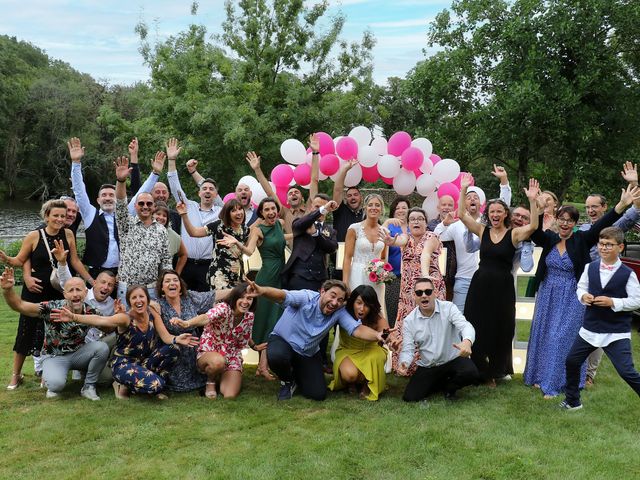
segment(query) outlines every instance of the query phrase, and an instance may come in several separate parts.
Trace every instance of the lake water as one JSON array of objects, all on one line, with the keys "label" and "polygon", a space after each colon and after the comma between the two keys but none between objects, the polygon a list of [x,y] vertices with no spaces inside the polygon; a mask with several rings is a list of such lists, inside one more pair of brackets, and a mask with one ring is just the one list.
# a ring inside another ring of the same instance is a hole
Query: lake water
[{"label": "lake water", "polygon": [[41,205],[39,202],[16,201],[5,201],[0,204],[0,237],[14,237],[21,238],[28,232],[37,227],[42,221],[39,212]]}]

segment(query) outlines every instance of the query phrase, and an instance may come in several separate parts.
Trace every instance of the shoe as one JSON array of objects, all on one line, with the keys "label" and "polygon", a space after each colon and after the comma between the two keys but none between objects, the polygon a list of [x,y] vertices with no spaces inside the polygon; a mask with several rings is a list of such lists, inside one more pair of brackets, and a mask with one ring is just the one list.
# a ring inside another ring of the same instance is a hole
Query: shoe
[{"label": "shoe", "polygon": [[332,375],[333,373],[333,366],[330,364],[323,364],[323,372],[328,375]]},{"label": "shoe", "polygon": [[115,380],[112,384],[114,391],[115,397],[120,400],[124,400],[129,399],[129,393],[127,387],[121,384],[116,381]]},{"label": "shoe", "polygon": [[82,380],[82,373],[78,370],[72,370],[71,375],[71,379],[74,380]]},{"label": "shoe", "polygon": [[51,399],[59,397],[60,394],[50,390],[47,390],[46,394],[46,398]]},{"label": "shoe", "polygon": [[205,397],[209,399],[216,399],[217,397],[216,384],[215,382],[206,382],[205,391]]},{"label": "shoe", "polygon": [[510,381],[512,380],[512,376],[509,374],[508,374],[496,379],[499,381],[503,382]]},{"label": "shoe", "polygon": [[296,384],[294,381],[286,382],[281,381],[281,386],[280,390],[278,394],[278,400],[290,400],[293,396],[296,389]]},{"label": "shoe", "polygon": [[83,397],[93,401],[99,401],[100,399],[96,391],[96,389],[94,385],[85,385],[81,390],[80,394]]},{"label": "shoe", "polygon": [[582,404],[579,404],[575,406],[570,405],[567,401],[568,400],[563,400],[559,405],[560,408],[569,411],[573,411],[578,410],[583,408]]},{"label": "shoe", "polygon": [[19,374],[13,373],[11,379],[11,383],[5,388],[8,390],[14,390],[18,388],[23,382],[24,380],[24,376],[23,374]]},{"label": "shoe", "polygon": [[167,400],[169,398],[166,394],[162,393],[158,393],[157,395],[156,393],[156,398],[161,401]]}]

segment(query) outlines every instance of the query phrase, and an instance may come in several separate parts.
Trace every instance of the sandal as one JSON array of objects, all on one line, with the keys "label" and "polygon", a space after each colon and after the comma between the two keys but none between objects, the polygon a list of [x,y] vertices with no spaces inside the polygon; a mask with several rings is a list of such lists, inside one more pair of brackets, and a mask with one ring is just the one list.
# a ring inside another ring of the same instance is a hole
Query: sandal
[{"label": "sandal", "polygon": [[215,382],[206,382],[205,391],[205,397],[209,399],[216,399],[217,397],[216,384]]},{"label": "sandal", "polygon": [[112,384],[116,398],[120,400],[125,400],[129,398],[129,393],[127,387],[123,385],[116,381],[115,380]]},{"label": "sandal", "polygon": [[268,369],[265,369],[257,368],[256,372],[256,376],[260,376],[264,377],[267,381],[272,381],[276,380],[276,377],[271,374]]},{"label": "sandal", "polygon": [[14,390],[16,389],[23,383],[24,379],[24,375],[19,373],[12,373],[11,382],[6,388],[8,390]]}]

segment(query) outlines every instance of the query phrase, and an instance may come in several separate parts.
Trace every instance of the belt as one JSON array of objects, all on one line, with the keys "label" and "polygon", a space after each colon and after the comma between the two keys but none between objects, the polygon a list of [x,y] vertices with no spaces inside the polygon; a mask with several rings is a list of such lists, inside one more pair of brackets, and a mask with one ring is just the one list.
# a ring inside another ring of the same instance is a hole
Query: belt
[{"label": "belt", "polygon": [[210,259],[199,259],[187,258],[187,263],[189,263],[197,265],[208,265],[212,262],[211,261]]}]

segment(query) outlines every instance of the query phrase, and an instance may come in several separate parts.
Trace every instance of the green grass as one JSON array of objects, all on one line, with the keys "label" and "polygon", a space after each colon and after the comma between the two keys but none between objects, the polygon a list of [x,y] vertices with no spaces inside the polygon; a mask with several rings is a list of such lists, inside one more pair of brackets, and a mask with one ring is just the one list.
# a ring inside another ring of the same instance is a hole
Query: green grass
[{"label": "green grass", "polygon": [[[324,403],[311,402],[297,396],[289,402],[279,403],[275,400],[277,384],[255,379],[253,366],[245,370],[243,391],[236,401],[209,401],[194,394],[172,395],[166,403],[137,397],[124,402],[115,400],[111,388],[102,388],[102,401],[93,403],[79,397],[80,383],[70,382],[61,399],[47,401],[33,374],[30,358],[24,370],[28,373],[25,385],[12,393],[0,388],[0,479],[62,478],[159,479],[172,478],[313,479],[568,479],[631,479],[639,476],[638,397],[615,373],[607,358],[603,362],[595,388],[583,394],[584,409],[575,413],[557,410],[558,400],[544,401],[539,392],[523,386],[521,376],[493,390],[485,387],[467,388],[461,392],[461,400],[451,406],[436,396],[426,404],[406,404],[400,399],[406,380],[390,377],[390,387],[379,402],[371,403],[333,392]],[[0,380],[9,378],[17,316],[0,300]]]}]

